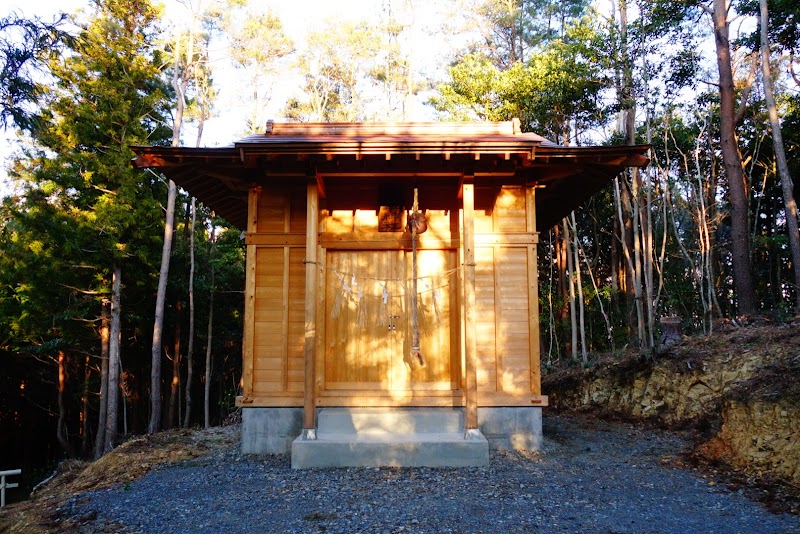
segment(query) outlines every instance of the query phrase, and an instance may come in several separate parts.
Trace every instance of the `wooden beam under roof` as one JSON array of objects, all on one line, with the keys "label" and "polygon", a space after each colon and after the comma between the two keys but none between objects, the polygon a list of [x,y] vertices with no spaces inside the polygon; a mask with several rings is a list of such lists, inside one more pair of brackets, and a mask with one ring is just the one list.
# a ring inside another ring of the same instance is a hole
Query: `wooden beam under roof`
[{"label": "wooden beam under roof", "polygon": [[251,184],[306,177],[310,164],[316,169],[320,199],[331,194],[326,182],[331,179],[392,180],[457,180],[465,172],[475,176],[476,186],[520,185],[535,182],[548,185],[536,195],[538,229],[548,228],[609,182],[626,167],[647,165],[646,146],[568,147],[559,146],[535,134],[521,132],[518,121],[495,123],[271,123],[267,133],[250,136],[223,148],[135,147],[133,165],[138,168],[151,167],[159,170],[238,227],[246,226],[247,190]]}]

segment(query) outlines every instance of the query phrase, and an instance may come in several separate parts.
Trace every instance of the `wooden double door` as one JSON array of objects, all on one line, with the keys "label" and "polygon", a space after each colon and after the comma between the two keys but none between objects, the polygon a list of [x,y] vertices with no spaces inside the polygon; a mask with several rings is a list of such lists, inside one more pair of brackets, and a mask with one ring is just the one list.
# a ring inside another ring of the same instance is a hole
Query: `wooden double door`
[{"label": "wooden double door", "polygon": [[456,250],[417,250],[417,312],[420,347],[424,360],[424,365],[411,355],[412,335],[412,252],[403,250],[359,251],[336,250],[326,253],[324,380],[323,393],[348,392],[354,397],[376,395],[403,398],[441,394],[460,389],[461,378],[459,312],[458,298],[459,276]]}]

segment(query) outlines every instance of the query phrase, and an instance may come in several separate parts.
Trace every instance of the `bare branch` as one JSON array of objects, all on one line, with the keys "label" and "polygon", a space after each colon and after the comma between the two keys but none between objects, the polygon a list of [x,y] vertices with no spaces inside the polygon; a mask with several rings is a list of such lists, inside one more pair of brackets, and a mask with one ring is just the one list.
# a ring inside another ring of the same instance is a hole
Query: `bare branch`
[{"label": "bare branch", "polygon": [[89,295],[106,296],[111,294],[107,291],[96,291],[84,290],[70,285],[64,284],[58,284],[61,286],[67,288],[82,294]]},{"label": "bare branch", "polygon": [[736,115],[735,114],[734,124],[740,124],[743,119],[747,107],[747,103],[753,87],[756,71],[759,65],[757,54],[753,59],[746,83],[744,88]]}]

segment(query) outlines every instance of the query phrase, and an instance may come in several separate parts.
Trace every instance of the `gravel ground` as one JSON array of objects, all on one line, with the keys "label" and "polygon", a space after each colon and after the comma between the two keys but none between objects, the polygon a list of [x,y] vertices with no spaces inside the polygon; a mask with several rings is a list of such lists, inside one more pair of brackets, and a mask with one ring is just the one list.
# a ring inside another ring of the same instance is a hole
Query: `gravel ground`
[{"label": "gravel ground", "polygon": [[611,423],[549,416],[545,418],[546,447],[542,454],[532,457],[515,453],[492,453],[490,467],[463,469],[441,468],[362,468],[292,471],[287,457],[242,457],[235,448],[187,463],[160,468],[127,485],[82,495],[66,503],[59,511],[80,532],[194,533],[199,532],[251,533],[274,532],[467,532],[736,533],[800,532],[800,516],[773,515],[757,503],[702,478],[692,471],[671,467],[671,458],[689,446],[682,436]]}]

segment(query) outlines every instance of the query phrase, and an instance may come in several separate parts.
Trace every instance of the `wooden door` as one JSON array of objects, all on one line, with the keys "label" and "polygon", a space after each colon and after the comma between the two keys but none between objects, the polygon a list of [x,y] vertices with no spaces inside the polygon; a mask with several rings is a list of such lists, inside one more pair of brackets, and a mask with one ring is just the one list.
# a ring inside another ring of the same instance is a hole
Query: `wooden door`
[{"label": "wooden door", "polygon": [[423,250],[418,252],[418,316],[421,349],[425,362],[424,366],[411,357],[411,328],[412,252],[394,250],[390,251],[328,251],[325,295],[325,345],[324,390],[350,390],[364,393],[448,391],[460,388],[460,358],[458,324],[456,254],[450,250]]}]

